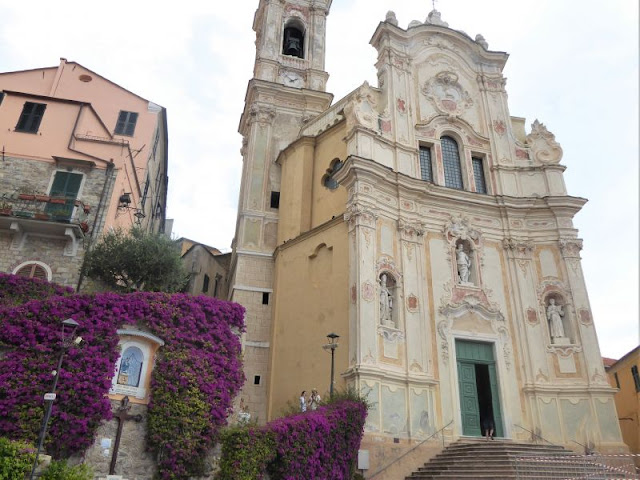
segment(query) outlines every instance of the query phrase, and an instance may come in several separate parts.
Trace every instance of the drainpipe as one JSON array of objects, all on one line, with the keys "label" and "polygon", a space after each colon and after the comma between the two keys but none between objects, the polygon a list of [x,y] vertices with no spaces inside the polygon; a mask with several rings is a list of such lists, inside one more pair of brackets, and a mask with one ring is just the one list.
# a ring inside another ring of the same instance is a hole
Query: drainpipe
[{"label": "drainpipe", "polygon": [[[93,240],[97,234],[96,227],[102,223],[101,218],[103,215],[103,211],[107,209],[105,205],[106,201],[106,195],[113,176],[114,168],[114,164],[112,160],[107,165],[105,172],[105,178],[98,205],[96,209],[95,220],[90,233],[90,239]],[[84,268],[86,260],[86,250],[76,288],[76,292],[79,292],[84,276]]]}]

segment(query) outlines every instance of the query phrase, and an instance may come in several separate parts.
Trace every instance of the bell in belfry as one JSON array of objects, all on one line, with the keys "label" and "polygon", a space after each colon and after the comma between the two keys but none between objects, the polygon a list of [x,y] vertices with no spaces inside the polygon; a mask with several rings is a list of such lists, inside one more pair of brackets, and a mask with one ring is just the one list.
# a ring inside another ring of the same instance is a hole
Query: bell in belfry
[{"label": "bell in belfry", "polygon": [[295,31],[289,31],[287,37],[285,41],[284,50],[283,54],[301,58],[303,57],[302,53],[301,42],[300,38],[297,36]]}]

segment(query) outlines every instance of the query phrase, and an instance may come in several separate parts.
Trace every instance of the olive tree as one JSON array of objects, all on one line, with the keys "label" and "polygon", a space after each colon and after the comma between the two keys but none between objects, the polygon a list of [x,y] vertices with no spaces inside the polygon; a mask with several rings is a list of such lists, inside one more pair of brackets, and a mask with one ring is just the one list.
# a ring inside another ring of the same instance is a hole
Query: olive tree
[{"label": "olive tree", "polygon": [[118,229],[104,234],[94,246],[88,252],[85,259],[83,270],[84,274],[93,279],[101,281],[114,290],[122,292],[145,291],[157,291],[173,293],[182,290],[186,284],[188,276],[183,267],[178,244],[166,235],[146,232],[140,228],[134,227],[128,232]]}]

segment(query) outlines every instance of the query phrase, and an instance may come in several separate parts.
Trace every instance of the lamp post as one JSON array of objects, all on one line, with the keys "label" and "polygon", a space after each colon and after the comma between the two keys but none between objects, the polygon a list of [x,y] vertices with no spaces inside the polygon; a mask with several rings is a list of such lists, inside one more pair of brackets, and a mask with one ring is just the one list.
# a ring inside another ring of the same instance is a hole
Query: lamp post
[{"label": "lamp post", "polygon": [[335,350],[338,346],[337,340],[340,336],[338,335],[332,332],[333,333],[328,334],[327,337],[329,343],[323,345],[323,350],[330,351],[331,355],[331,365],[330,388],[330,398],[334,397],[333,396],[334,386],[334,356]]},{"label": "lamp post", "polygon": [[31,473],[29,479],[33,480],[38,462],[38,458],[43,445],[50,416],[53,404],[56,397],[56,389],[60,371],[64,355],[69,348],[74,344],[78,345],[81,341],[81,337],[74,338],[76,330],[79,325],[75,320],[68,318],[62,322],[61,339],[61,349],[56,368],[52,373],[54,377],[53,383],[50,391],[43,396],[46,404],[45,408],[45,412],[38,439],[38,443],[35,457]]}]

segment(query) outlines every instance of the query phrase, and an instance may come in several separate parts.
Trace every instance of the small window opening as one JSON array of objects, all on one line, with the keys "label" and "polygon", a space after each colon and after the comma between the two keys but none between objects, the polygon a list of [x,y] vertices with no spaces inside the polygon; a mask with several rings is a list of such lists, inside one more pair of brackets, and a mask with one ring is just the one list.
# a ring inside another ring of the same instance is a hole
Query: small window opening
[{"label": "small window opening", "polygon": [[253,384],[256,385],[260,385],[261,380],[261,376],[259,375],[255,375],[254,378]]},{"label": "small window opening", "polygon": [[632,375],[634,380],[636,392],[640,392],[640,376],[638,372],[638,367],[634,365],[631,369]]},{"label": "small window opening", "polygon": [[46,108],[46,104],[29,102],[25,102],[18,123],[15,128],[16,131],[31,133],[37,133]]},{"label": "small window opening", "polygon": [[433,182],[433,178],[431,158],[431,151],[429,147],[420,146],[419,150],[421,179],[425,181]]},{"label": "small window opening", "polygon": [[269,293],[267,292],[263,292],[262,297],[262,304],[264,305],[268,305],[269,303]]},{"label": "small window opening", "polygon": [[304,58],[304,34],[302,30],[296,26],[289,25],[284,28],[283,47],[283,54],[300,58]]},{"label": "small window opening", "polygon": [[219,286],[220,280],[222,277],[218,274],[217,273],[215,278],[214,285],[214,289],[213,296],[217,298]]},{"label": "small window opening", "polygon": [[441,144],[443,160],[445,182],[445,186],[450,188],[463,189],[463,183],[462,174],[459,151],[457,142],[452,138],[444,135],[441,139]]},{"label": "small window opening", "polygon": [[487,194],[487,190],[484,173],[483,163],[483,159],[478,157],[472,157],[472,161],[474,177],[475,184],[477,193]]},{"label": "small window opening", "polygon": [[279,209],[280,192],[272,191],[271,194],[270,203],[270,207],[272,208]]},{"label": "small window opening", "polygon": [[138,113],[134,112],[120,111],[116,126],[114,133],[120,135],[133,136],[138,116]]},{"label": "small window opening", "polygon": [[210,277],[206,274],[205,273],[203,282],[202,291],[203,293],[207,293],[209,289],[209,287]]},{"label": "small window opening", "polygon": [[617,388],[620,389],[620,385],[619,378],[617,372],[614,373],[614,377],[616,384]]}]

